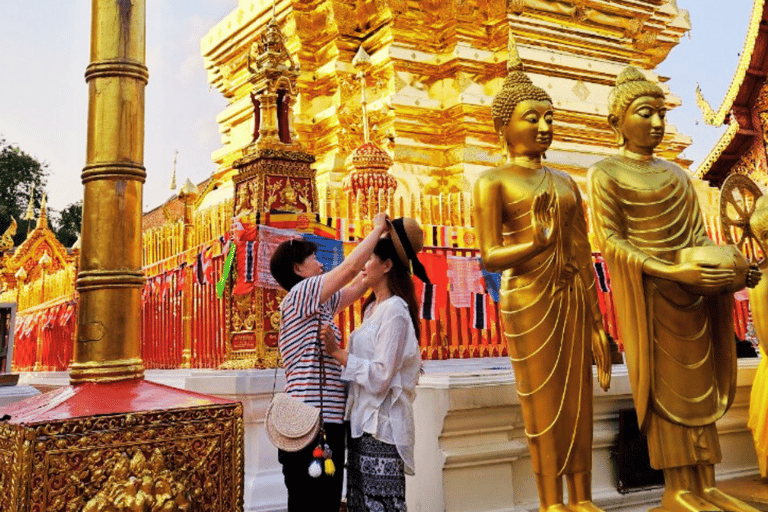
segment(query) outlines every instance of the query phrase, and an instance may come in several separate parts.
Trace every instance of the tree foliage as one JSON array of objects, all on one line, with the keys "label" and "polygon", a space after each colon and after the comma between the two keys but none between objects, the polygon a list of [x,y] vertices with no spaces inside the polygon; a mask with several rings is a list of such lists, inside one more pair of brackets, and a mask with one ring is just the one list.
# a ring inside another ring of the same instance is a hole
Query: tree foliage
[{"label": "tree foliage", "polygon": [[76,242],[80,234],[82,219],[82,200],[68,205],[58,214],[58,218],[56,222],[54,231],[58,239],[65,247],[69,248]]},{"label": "tree foliage", "polygon": [[35,223],[34,219],[29,221],[21,219],[29,203],[30,192],[33,188],[37,191],[35,199],[35,212],[39,211],[41,192],[46,184],[48,173],[48,166],[47,162],[41,162],[8,142],[0,135],[0,234],[4,233],[11,222],[11,216],[17,220],[18,227],[14,242],[17,246],[25,239],[30,223]]}]

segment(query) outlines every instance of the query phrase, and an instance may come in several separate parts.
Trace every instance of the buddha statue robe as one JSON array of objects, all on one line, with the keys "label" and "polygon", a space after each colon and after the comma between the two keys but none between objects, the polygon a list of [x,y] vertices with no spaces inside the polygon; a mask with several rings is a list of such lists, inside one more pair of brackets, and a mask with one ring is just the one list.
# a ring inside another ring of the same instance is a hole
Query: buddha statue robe
[{"label": "buddha statue robe", "polygon": [[658,158],[646,163],[616,155],[597,163],[589,172],[588,191],[593,229],[611,274],[620,335],[624,345],[627,365],[639,424],[648,437],[651,465],[657,469],[717,463],[721,457],[715,422],[731,405],[735,394],[736,364],[731,294],[700,296],[688,292],[675,282],[643,274],[643,263],[651,257],[671,264],[675,262],[676,253],[683,248],[713,244],[706,233],[696,195],[688,176],[680,167]]},{"label": "buddha statue robe", "polygon": [[539,184],[505,176],[504,171],[492,170],[498,179],[505,183],[500,204],[504,246],[532,241],[532,220],[531,209],[534,198],[545,191],[558,202],[555,220],[557,232],[551,245],[535,256],[516,266],[503,271],[500,304],[504,332],[516,378],[518,393],[535,473],[554,476],[591,471],[592,425],[592,340],[595,333],[595,315],[600,318],[582,200],[577,187],[567,174],[544,167]]}]

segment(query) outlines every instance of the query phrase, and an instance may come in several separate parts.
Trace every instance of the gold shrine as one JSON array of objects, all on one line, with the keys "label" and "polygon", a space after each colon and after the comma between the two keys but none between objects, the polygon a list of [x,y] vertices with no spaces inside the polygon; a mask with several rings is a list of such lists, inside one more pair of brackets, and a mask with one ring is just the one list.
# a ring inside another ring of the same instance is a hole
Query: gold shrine
[{"label": "gold shrine", "polygon": [[[294,111],[296,130],[307,152],[315,156],[321,215],[345,212],[348,201],[341,184],[352,169],[351,154],[365,142],[364,121],[369,117],[370,141],[384,149],[394,160],[391,172],[398,184],[396,195],[411,204],[420,196],[470,192],[470,186],[483,169],[497,165],[504,156],[490,116],[490,103],[505,74],[510,39],[513,35],[523,61],[533,81],[553,95],[560,128],[547,155],[548,164],[571,173],[582,185],[589,165],[611,151],[614,137],[605,123],[608,90],[612,80],[627,63],[652,71],[690,28],[687,12],[677,8],[673,1],[610,3],[581,0],[429,0],[411,3],[405,0],[285,0],[276,2],[277,20],[299,69],[296,88],[299,95]],[[251,45],[272,18],[272,1],[241,0],[238,7],[203,37],[202,52],[210,81],[230,102],[218,118],[223,146],[212,155],[217,167],[215,178],[224,180],[233,173],[233,164],[250,141],[253,130],[249,59]],[[689,163],[678,156],[691,140],[670,127],[659,154],[685,166]],[[370,56],[370,68],[366,74],[368,116],[363,116],[361,86],[353,60],[361,46]],[[670,109],[681,102],[665,88]]]}]

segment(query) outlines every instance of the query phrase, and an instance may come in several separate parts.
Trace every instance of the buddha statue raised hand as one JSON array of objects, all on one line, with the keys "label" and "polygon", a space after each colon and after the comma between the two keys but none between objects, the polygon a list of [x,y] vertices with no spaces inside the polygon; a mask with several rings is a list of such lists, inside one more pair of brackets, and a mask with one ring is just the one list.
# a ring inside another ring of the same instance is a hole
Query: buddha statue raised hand
[{"label": "buddha statue raised hand", "polygon": [[666,107],[663,91],[636,69],[628,66],[618,77],[610,98],[608,121],[617,135],[619,153],[595,164],[588,173],[588,194],[594,234],[610,271],[619,326],[639,425],[647,437],[651,466],[664,471],[665,485],[661,508],[674,512],[693,512],[707,510],[751,511],[755,510],[715,488],[714,465],[722,459],[715,423],[733,402],[736,382],[736,361],[732,308],[734,287],[757,284],[760,273],[744,264],[744,257],[732,246],[715,246],[706,233],[696,194],[687,173],[675,164],[654,156],[654,151],[664,136]]},{"label": "buddha statue raised hand", "polygon": [[[495,127],[506,147],[509,159],[507,164],[484,171],[474,185],[474,211],[483,265],[490,271],[503,270],[500,300],[502,323],[512,362],[542,511],[596,512],[591,495],[593,352],[597,362],[600,385],[606,390],[610,383],[611,360],[609,342],[604,331],[595,286],[584,211],[578,187],[567,174],[542,165],[542,156],[551,144],[553,116],[552,101],[545,91],[535,86],[519,67],[510,72],[492,106]],[[568,485],[569,506],[563,504],[563,475]]]}]

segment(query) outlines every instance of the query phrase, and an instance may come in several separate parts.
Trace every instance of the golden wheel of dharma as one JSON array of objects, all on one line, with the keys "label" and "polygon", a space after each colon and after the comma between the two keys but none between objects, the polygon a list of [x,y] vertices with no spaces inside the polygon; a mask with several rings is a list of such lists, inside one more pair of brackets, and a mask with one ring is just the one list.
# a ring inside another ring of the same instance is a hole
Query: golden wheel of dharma
[{"label": "golden wheel of dharma", "polygon": [[762,263],[765,259],[766,251],[762,244],[752,231],[749,222],[754,211],[756,202],[762,193],[756,184],[748,177],[742,174],[732,174],[727,177],[722,186],[719,201],[720,220],[724,235],[728,243],[735,244],[752,263]]}]

